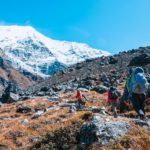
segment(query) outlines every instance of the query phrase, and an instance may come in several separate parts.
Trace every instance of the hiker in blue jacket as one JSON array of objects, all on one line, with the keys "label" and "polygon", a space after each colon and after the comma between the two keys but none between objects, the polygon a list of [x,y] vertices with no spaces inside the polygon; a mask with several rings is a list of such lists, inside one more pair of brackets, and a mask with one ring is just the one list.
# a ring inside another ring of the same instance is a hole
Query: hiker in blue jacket
[{"label": "hiker in blue jacket", "polygon": [[130,79],[129,86],[129,95],[128,100],[129,98],[131,102],[133,106],[133,107],[137,113],[140,117],[140,119],[144,120],[145,118],[145,108],[144,110],[145,104],[146,95],[148,88],[148,83],[146,77],[145,79],[144,70],[140,67],[136,67],[132,72]]}]

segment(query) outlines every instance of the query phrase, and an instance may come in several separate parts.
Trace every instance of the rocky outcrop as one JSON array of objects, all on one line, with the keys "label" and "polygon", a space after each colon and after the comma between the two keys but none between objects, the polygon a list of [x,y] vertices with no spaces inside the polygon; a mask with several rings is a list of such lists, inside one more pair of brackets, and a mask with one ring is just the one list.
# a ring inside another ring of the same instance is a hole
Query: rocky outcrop
[{"label": "rocky outcrop", "polygon": [[82,126],[80,132],[80,140],[79,138],[80,143],[80,147],[82,147],[82,148],[86,145],[90,145],[95,142],[98,142],[103,145],[108,145],[110,141],[114,140],[118,138],[119,138],[124,135],[129,131],[130,127],[130,123],[126,121],[119,120],[119,119],[114,121],[109,117],[104,117],[101,115],[95,115],[91,121],[87,124]]},{"label": "rocky outcrop", "polygon": [[129,64],[129,66],[138,66],[150,64],[150,54],[148,53],[144,53],[140,55],[135,57],[132,59],[131,60]]}]

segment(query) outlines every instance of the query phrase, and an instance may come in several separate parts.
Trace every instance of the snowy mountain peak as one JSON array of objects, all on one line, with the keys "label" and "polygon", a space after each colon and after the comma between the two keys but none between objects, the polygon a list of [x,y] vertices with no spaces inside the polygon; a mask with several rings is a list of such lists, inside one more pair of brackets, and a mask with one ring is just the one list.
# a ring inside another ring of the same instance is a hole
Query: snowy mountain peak
[{"label": "snowy mountain peak", "polygon": [[24,38],[28,36],[34,35],[34,32],[36,32],[34,28],[30,26],[19,26],[13,25],[15,26],[0,26],[0,38],[4,38],[4,37],[12,39],[13,38]]},{"label": "snowy mountain peak", "polygon": [[22,70],[25,70],[32,73],[35,73],[41,76],[45,76],[50,75],[68,66],[79,62],[84,61],[87,59],[93,58],[110,55],[108,52],[92,48],[86,44],[82,43],[63,41],[54,40],[47,37],[36,31],[33,27],[29,26],[0,26],[0,47],[3,51],[4,49],[5,54],[15,68]]}]

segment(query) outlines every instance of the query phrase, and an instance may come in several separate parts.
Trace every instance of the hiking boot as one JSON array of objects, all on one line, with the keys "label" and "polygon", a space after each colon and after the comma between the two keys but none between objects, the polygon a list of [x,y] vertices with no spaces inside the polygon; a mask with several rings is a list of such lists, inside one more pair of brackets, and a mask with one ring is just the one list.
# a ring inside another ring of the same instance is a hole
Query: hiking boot
[{"label": "hiking boot", "polygon": [[144,115],[140,115],[140,119],[144,121],[147,121],[148,118]]}]

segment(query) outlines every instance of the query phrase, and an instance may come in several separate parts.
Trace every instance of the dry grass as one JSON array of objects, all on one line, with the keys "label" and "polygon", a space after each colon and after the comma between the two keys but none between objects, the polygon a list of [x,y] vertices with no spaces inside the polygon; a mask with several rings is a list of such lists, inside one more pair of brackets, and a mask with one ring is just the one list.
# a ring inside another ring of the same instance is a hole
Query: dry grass
[{"label": "dry grass", "polygon": [[[22,113],[16,113],[16,109],[19,107],[26,106],[30,107],[34,109],[44,109],[48,107],[55,106],[59,103],[57,102],[51,102],[43,98],[37,98],[21,102],[14,104],[6,104],[0,107],[0,149],[4,149],[21,150],[26,149],[33,145],[35,149],[37,147],[42,147],[44,146],[43,142],[46,141],[48,142],[48,139],[52,139],[49,141],[57,141],[56,136],[65,137],[58,140],[64,143],[66,139],[66,135],[69,142],[68,145],[72,146],[72,150],[76,148],[76,136],[79,131],[80,125],[84,123],[87,118],[92,115],[90,112],[81,112],[69,113],[69,108],[62,108],[58,110],[50,110],[46,112],[40,117],[36,119],[33,119],[34,113],[20,114]],[[106,110],[110,111],[108,106],[106,102],[107,94],[99,94],[93,91],[83,92],[87,99],[86,107],[97,106],[97,107],[106,106]],[[137,131],[130,132],[128,136],[123,138],[124,140],[132,137],[132,133],[140,144],[143,145],[142,141],[143,141],[145,136],[149,141],[149,133],[146,133],[146,131],[139,128],[139,135],[135,136]],[[75,92],[71,93],[66,93],[61,95],[61,102],[66,102],[67,99],[71,102],[76,101],[75,97],[76,93]],[[135,117],[136,115],[135,111],[131,111],[123,114],[127,117]],[[21,121],[25,119],[29,119],[29,124],[25,125],[21,124]],[[146,110],[148,115],[150,116],[150,107],[148,106]],[[45,146],[52,146],[56,147],[57,144],[60,145],[60,143],[50,144]],[[96,150],[96,147],[101,148],[100,145],[93,145],[94,149]],[[121,141],[118,141],[118,147],[121,146]],[[141,135],[141,144],[140,141],[140,133]],[[136,143],[130,143],[133,145]],[[63,145],[63,148],[67,146]],[[93,149],[92,147],[87,149]],[[42,138],[42,142],[40,145],[41,140]],[[111,148],[113,148],[111,144]]]},{"label": "dry grass", "polygon": [[125,136],[111,144],[110,146],[105,149],[108,150],[122,150],[126,149],[135,150],[150,150],[150,131],[144,129],[138,126],[134,125],[133,125],[128,134],[125,135]]},{"label": "dry grass", "polygon": [[[26,149],[31,146],[39,140],[48,133],[50,133],[56,130],[57,129],[66,127],[77,122],[81,123],[81,122],[87,118],[85,117],[92,113],[86,112],[77,112],[73,114],[69,113],[69,109],[67,108],[62,108],[58,110],[51,110],[47,112],[44,113],[41,117],[36,119],[32,119],[34,113],[30,113],[24,114],[20,113],[16,113],[16,109],[19,107],[23,106],[27,106],[32,108],[35,109],[35,108],[44,109],[48,107],[56,105],[56,103],[54,102],[50,102],[45,99],[41,98],[36,98],[38,99],[34,99],[17,103],[15,104],[7,104],[2,106],[0,110],[0,149],[4,148],[5,149],[10,149],[17,150]],[[25,119],[29,119],[29,124],[25,125],[21,124],[21,121]]]},{"label": "dry grass", "polygon": [[56,124],[50,128],[48,133],[44,136],[44,138],[37,143],[32,147],[29,149],[33,150],[40,149],[38,150],[49,149],[59,149],[63,150],[70,149],[77,149],[77,137],[80,130],[80,126],[92,116],[92,113],[90,112],[80,112],[76,114],[76,116],[66,120],[63,124]]},{"label": "dry grass", "polygon": [[107,146],[103,146],[99,144],[94,144],[89,147],[88,146],[88,150],[150,150],[150,131],[149,131],[138,126],[133,124],[132,127],[128,133],[121,138],[113,142],[112,142]]}]

